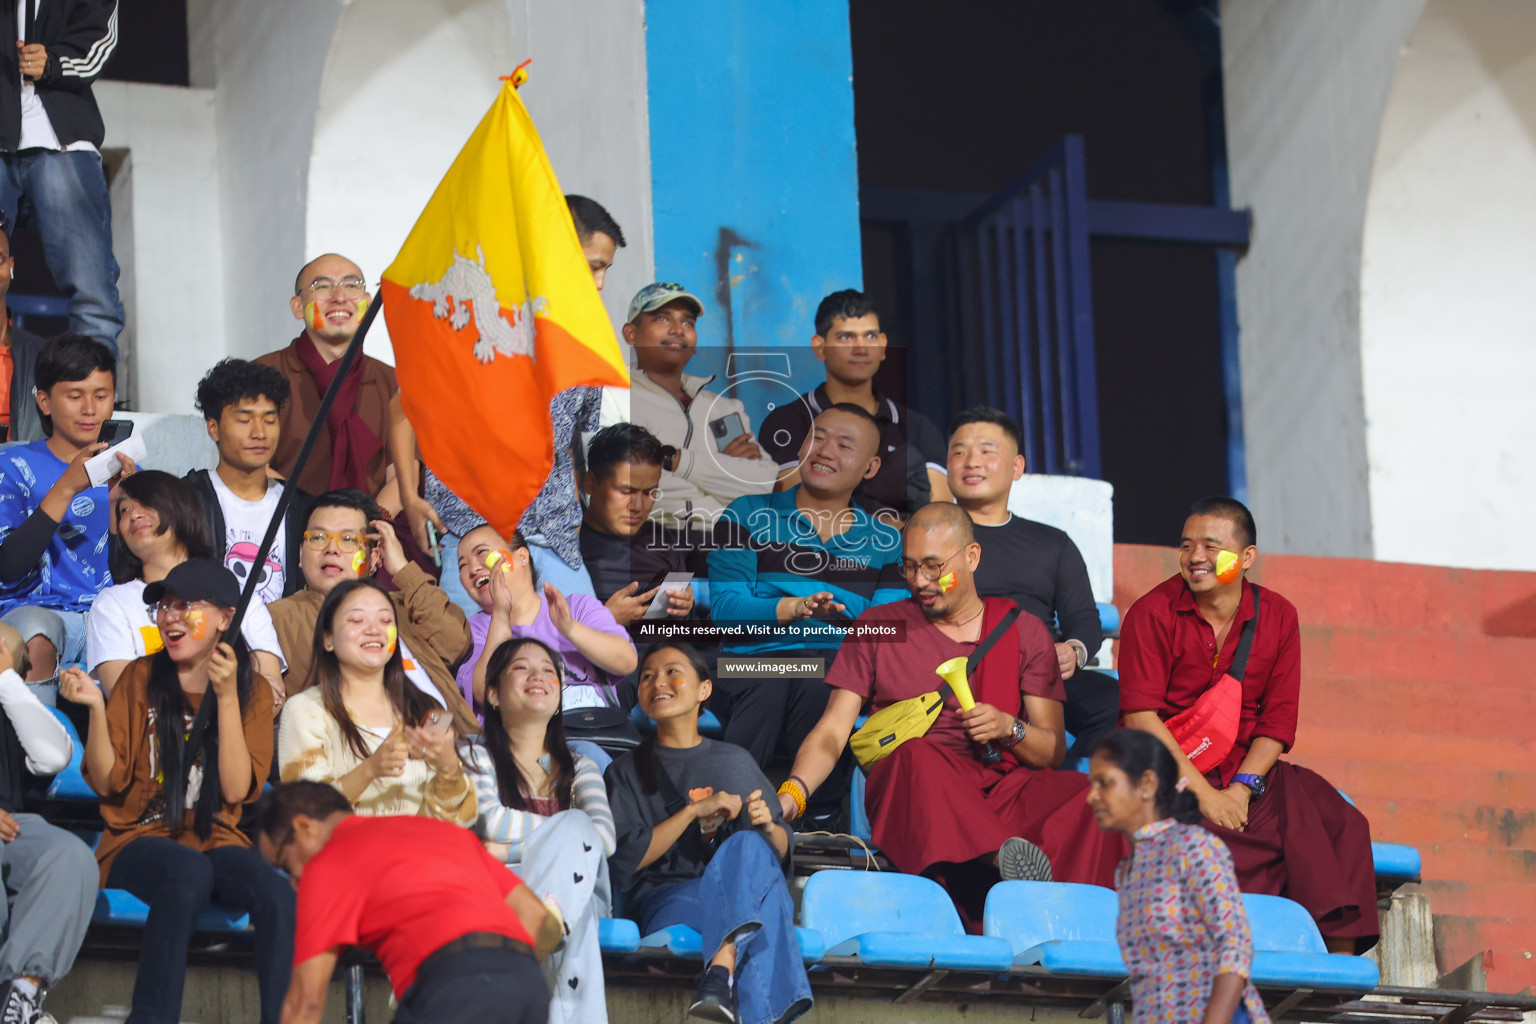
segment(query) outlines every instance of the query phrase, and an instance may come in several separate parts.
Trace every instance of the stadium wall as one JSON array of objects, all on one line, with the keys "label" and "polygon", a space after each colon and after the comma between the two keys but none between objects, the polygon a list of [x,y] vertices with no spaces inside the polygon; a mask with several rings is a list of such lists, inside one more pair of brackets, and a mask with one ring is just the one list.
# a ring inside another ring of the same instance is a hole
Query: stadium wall
[{"label": "stadium wall", "polygon": [[[1530,685],[1536,657],[1536,573],[1456,569],[1348,559],[1263,554],[1250,577],[1295,602],[1301,619],[1303,684],[1299,732],[1292,759],[1321,773],[1353,799],[1370,820],[1373,840],[1417,846],[1423,857],[1423,886],[1434,912],[1435,950],[1439,971],[1450,971],[1482,951],[1490,991],[1517,992],[1536,982],[1536,690]],[[1177,552],[1167,548],[1115,545],[1115,603],[1123,613],[1142,594],[1177,570]]]}]

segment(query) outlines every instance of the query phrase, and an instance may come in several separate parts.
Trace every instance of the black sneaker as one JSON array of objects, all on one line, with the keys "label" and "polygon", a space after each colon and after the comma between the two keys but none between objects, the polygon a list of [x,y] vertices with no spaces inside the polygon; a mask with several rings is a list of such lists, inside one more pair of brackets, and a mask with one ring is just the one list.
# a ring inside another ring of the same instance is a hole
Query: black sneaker
[{"label": "black sneaker", "polygon": [[692,1003],[684,1019],[714,1022],[718,1024],[735,1024],[737,1017],[735,1000],[729,972],[723,966],[711,965],[706,968]]},{"label": "black sneaker", "polygon": [[45,993],[40,989],[30,996],[17,988],[13,982],[6,986],[3,1004],[0,1004],[0,1024],[39,1024],[44,1021],[52,1022],[52,1018],[42,1012],[42,1003]]},{"label": "black sneaker", "polygon": [[998,869],[1003,880],[1052,881],[1052,874],[1050,862],[1046,854],[1035,845],[1020,837],[1013,837],[1004,841],[998,852]]}]

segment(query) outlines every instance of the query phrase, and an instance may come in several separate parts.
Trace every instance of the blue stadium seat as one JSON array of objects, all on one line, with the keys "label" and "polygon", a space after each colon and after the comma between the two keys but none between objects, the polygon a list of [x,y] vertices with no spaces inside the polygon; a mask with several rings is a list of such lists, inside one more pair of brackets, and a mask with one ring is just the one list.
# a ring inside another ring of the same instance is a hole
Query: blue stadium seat
[{"label": "blue stadium seat", "polygon": [[1417,849],[1409,845],[1372,842],[1372,850],[1375,873],[1378,878],[1398,882],[1411,882],[1419,880],[1421,876],[1421,855]]},{"label": "blue stadium seat", "polygon": [[638,926],[634,921],[622,918],[600,918],[598,924],[598,931],[600,948],[603,953],[632,953],[639,949],[641,937]]},{"label": "blue stadium seat", "polygon": [[[1414,847],[1401,844],[1391,844],[1372,841],[1372,847],[1374,871],[1378,879],[1401,883],[1415,882],[1420,879],[1422,866],[1420,852]],[[1342,790],[1336,788],[1336,792],[1352,807],[1356,806],[1351,797]]]},{"label": "blue stadium seat", "polygon": [[990,889],[984,908],[984,935],[1005,939],[1013,952],[1015,965],[1040,965],[1053,974],[1076,977],[1123,978],[1127,973],[1115,934],[1118,905],[1117,895],[1112,889],[1077,883],[1003,881]]},{"label": "blue stadium seat", "polygon": [[1301,905],[1282,897],[1244,893],[1243,898],[1252,933],[1255,952],[1252,980],[1256,985],[1363,992],[1374,989],[1380,981],[1377,964],[1367,958],[1329,953],[1312,917]]},{"label": "blue stadium seat", "polygon": [[[699,728],[702,735],[716,739],[722,738],[723,732],[723,725],[714,713],[706,709],[700,717]],[[654,732],[656,725],[637,705],[632,711],[631,718],[637,728],[646,733]]]},{"label": "blue stadium seat", "polygon": [[[147,919],[149,907],[127,891],[116,889],[105,889],[98,892],[92,919],[96,924],[143,927]],[[236,934],[247,931],[250,927],[248,915],[210,905],[200,913],[196,927],[199,932]]]},{"label": "blue stadium seat", "polygon": [[99,797],[85,782],[82,771],[82,762],[84,745],[73,724],[58,707],[50,707],[50,711],[60,721],[70,738],[73,750],[69,765],[54,777],[47,791],[47,798],[58,800],[77,800],[95,803],[99,801]]},{"label": "blue stadium seat", "polygon": [[861,768],[855,767],[852,776],[850,789],[849,834],[868,842],[872,842],[872,832],[865,804],[866,775]]},{"label": "blue stadium seat", "polygon": [[[1096,605],[1103,633],[1107,635],[1117,632],[1120,628],[1121,616],[1114,604],[1099,601]],[[1091,656],[1098,652],[1090,652]]]},{"label": "blue stadium seat", "polygon": [[[638,947],[654,949],[664,948],[674,956],[685,959],[703,960],[701,935],[694,929],[685,925],[675,925],[660,930],[638,940]],[[813,929],[797,927],[796,932],[803,962],[809,965],[818,962],[825,955],[825,944],[821,935]]]},{"label": "blue stadium seat", "polygon": [[1009,970],[1014,952],[1004,939],[966,934],[949,895],[935,882],[923,877],[886,872],[819,871],[808,879],[801,902],[801,919],[805,927],[817,930],[826,944],[826,955],[851,956],[870,966],[997,972]]}]

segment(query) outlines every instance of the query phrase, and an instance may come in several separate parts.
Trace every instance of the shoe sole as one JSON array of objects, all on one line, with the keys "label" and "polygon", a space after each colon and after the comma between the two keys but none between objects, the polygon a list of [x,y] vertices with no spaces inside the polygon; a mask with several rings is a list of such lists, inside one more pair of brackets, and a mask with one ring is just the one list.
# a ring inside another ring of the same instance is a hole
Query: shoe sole
[{"label": "shoe sole", "polygon": [[1052,881],[1052,873],[1050,861],[1046,854],[1035,845],[1021,838],[1016,837],[1006,840],[998,852],[998,866],[1002,880]]},{"label": "shoe sole", "polygon": [[690,1006],[684,1020],[708,1021],[717,1024],[736,1024],[737,1017],[726,1007],[716,1002],[697,1002]]}]

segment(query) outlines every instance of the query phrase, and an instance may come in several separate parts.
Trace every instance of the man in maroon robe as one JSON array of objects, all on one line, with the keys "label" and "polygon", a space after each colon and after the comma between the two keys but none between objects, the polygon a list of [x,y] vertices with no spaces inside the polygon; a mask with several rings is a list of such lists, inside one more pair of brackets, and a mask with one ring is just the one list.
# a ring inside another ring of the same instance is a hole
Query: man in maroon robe
[{"label": "man in maroon robe", "polygon": [[[1139,599],[1126,614],[1122,627],[1119,656],[1121,709],[1125,725],[1157,735],[1177,759],[1210,829],[1230,847],[1243,891],[1284,896],[1302,904],[1313,915],[1331,951],[1353,953],[1374,946],[1379,934],[1374,871],[1367,820],[1317,773],[1279,759],[1295,740],[1301,678],[1299,624],[1295,607],[1282,596],[1243,578],[1257,556],[1255,523],[1247,507],[1230,498],[1208,498],[1194,504],[1186,521],[1180,548],[1180,572]],[[1230,670],[1245,624],[1254,617],[1258,608],[1248,659],[1241,678],[1241,703],[1235,743],[1219,764],[1202,774],[1189,760],[1165,722],[1193,705]]]},{"label": "man in maroon robe", "polygon": [[[1034,615],[1019,614],[968,677],[977,704],[963,713],[951,698],[925,736],[907,740],[871,768],[865,794],[874,843],[902,872],[929,875],[944,884],[970,927],[978,925],[986,890],[1001,877],[1029,877],[1112,885],[1115,866],[1126,850],[1122,838],[1099,830],[1085,800],[1088,779],[1080,773],[1053,770],[1064,757],[1063,690],[1053,639]],[[825,680],[834,689],[822,718],[800,748],[780,806],[790,821],[798,809],[794,787],[813,792],[830,774],[862,709],[872,714],[898,701],[938,689],[944,681],[934,672],[943,661],[971,654],[1014,608],[1013,601],[978,596],[973,575],[983,556],[967,513],[952,503],[933,503],[916,512],[905,527],[903,571],[912,598],[871,608],[857,618]],[[889,626],[896,632],[878,643],[860,642],[859,627]],[[988,742],[1003,755],[996,764],[984,764],[982,744]]]}]

